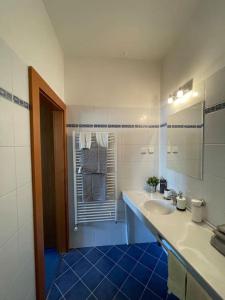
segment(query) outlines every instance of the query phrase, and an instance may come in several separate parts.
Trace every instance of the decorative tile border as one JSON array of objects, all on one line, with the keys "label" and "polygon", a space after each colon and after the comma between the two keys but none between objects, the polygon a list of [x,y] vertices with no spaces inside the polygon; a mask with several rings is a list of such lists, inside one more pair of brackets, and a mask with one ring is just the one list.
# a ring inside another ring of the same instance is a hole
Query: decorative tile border
[{"label": "decorative tile border", "polygon": [[178,125],[174,124],[170,125],[172,124],[167,124],[167,128],[183,129],[183,128],[187,129],[192,128],[203,128],[204,126],[204,124],[188,124],[180,125],[180,124]]},{"label": "decorative tile border", "polygon": [[159,125],[148,125],[130,124],[80,124],[70,123],[66,125],[68,126],[66,127],[71,128],[123,128],[121,129],[127,128],[131,129],[144,128],[159,128]]},{"label": "decorative tile border", "polygon": [[19,98],[15,95],[12,94],[6,90],[0,87],[0,96],[11,102],[23,107],[29,110],[30,108],[30,104],[27,102]]},{"label": "decorative tile border", "polygon": [[225,102],[219,104],[217,104],[213,106],[205,108],[205,114],[207,114],[218,111],[224,109],[225,109]]}]

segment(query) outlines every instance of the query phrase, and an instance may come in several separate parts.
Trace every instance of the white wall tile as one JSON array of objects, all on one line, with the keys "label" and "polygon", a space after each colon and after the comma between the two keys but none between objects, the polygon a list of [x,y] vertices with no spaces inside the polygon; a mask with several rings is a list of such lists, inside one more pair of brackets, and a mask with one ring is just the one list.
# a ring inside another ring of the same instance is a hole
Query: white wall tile
[{"label": "white wall tile", "polygon": [[0,146],[14,146],[14,131],[13,112],[13,108],[14,104],[1,97],[0,98]]},{"label": "white wall tile", "polygon": [[18,243],[18,239],[17,235],[14,235],[11,239],[6,242],[3,247],[0,248],[0,267],[1,265],[0,272],[0,299],[5,299],[5,296],[8,292],[7,287],[16,277],[18,273],[19,267],[19,258]]},{"label": "white wall tile", "polygon": [[14,128],[15,142],[15,146],[29,146],[30,144],[30,114],[29,110],[25,109],[22,107],[18,105],[14,105],[13,110],[14,108]]},{"label": "white wall tile", "polygon": [[[6,296],[6,300],[22,300],[29,299],[34,300],[36,296],[35,295],[35,288],[34,284],[35,280],[34,270],[34,266],[32,262],[28,262],[30,263],[28,264],[22,268],[13,282],[10,282],[10,284],[8,287],[7,295]],[[32,299],[31,297],[32,294]]]},{"label": "white wall tile", "polygon": [[32,219],[33,211],[33,205],[32,190],[32,186],[31,182],[30,182],[18,188],[17,189],[17,196],[18,216],[18,224],[20,228],[25,223]]},{"label": "white wall tile", "polygon": [[23,226],[19,229],[18,233],[19,253],[19,257],[21,261],[22,264],[25,265],[29,262],[33,260],[34,256],[34,246],[33,227],[33,222],[31,221],[29,222],[28,222]]},{"label": "white wall tile", "polygon": [[29,102],[29,98],[28,79],[28,66],[25,64],[14,54],[13,57],[12,61],[13,67],[13,79],[12,83],[13,89],[13,94],[20,98],[21,99],[27,102]]},{"label": "white wall tile", "polygon": [[223,68],[221,69],[206,80],[205,87],[206,102],[206,106],[211,106],[225,101],[225,68]]},{"label": "white wall tile", "polygon": [[216,144],[218,145],[205,145],[204,167],[205,174],[209,174],[213,176],[219,177],[225,179],[225,145],[221,144]]},{"label": "white wall tile", "polygon": [[0,197],[12,191],[16,188],[16,182],[15,163],[15,158],[14,147],[0,147],[0,164],[1,168],[0,179]]},{"label": "white wall tile", "polygon": [[207,204],[206,207],[206,217],[211,223],[215,225],[224,224],[225,222],[225,179],[224,179],[210,175],[211,174],[207,174],[205,175],[204,186],[204,198]]},{"label": "white wall tile", "polygon": [[212,113],[206,115],[205,122],[205,144],[225,144],[225,136],[224,132],[225,124],[225,110],[222,110]]},{"label": "white wall tile", "polygon": [[30,147],[15,147],[16,161],[16,177],[17,187],[19,187],[31,181],[31,158]]},{"label": "white wall tile", "polygon": [[16,197],[16,193],[15,191],[13,192],[8,194],[4,196],[0,197],[0,247],[11,237],[16,233],[17,229],[18,222],[17,217],[17,208]]},{"label": "white wall tile", "polygon": [[1,69],[0,76],[0,87],[4,88],[5,89],[9,92],[11,93],[12,91],[12,62],[13,52],[7,47],[5,43],[1,40],[0,43],[0,71]]}]

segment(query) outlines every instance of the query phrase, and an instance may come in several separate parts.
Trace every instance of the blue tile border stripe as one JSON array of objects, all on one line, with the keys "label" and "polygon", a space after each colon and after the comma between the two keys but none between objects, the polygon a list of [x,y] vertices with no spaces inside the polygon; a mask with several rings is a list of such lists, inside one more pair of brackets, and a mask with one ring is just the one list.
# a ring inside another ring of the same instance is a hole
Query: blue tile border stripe
[{"label": "blue tile border stripe", "polygon": [[15,95],[14,95],[3,88],[0,87],[0,96],[11,102],[16,104],[29,110],[30,108],[30,104],[27,102],[21,99]]},{"label": "blue tile border stripe", "polygon": [[159,125],[154,125],[156,124],[151,125],[147,125],[131,124],[84,124],[68,123],[66,126],[69,128],[123,128],[121,129],[126,128],[132,129],[137,128],[159,128]]},{"label": "blue tile border stripe", "polygon": [[207,114],[219,111],[223,109],[225,109],[225,102],[220,103],[213,106],[205,108],[205,114]]},{"label": "blue tile border stripe", "polygon": [[154,128],[156,129],[165,127],[170,128],[177,128],[175,129],[184,128],[203,128],[204,126],[204,124],[186,124],[182,125],[170,124],[164,123],[160,125],[143,125],[133,124],[135,125],[129,124],[81,124],[69,123],[68,125],[67,123],[67,128],[120,128],[124,129],[125,128],[134,129],[141,128],[141,129],[145,128],[146,129],[150,128]]}]

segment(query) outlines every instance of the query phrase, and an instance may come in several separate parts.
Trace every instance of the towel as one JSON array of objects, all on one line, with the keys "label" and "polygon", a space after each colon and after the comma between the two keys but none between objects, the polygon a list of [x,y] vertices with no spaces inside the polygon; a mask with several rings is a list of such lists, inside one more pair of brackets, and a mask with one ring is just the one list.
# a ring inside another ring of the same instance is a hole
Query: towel
[{"label": "towel", "polygon": [[80,151],[82,149],[90,149],[91,147],[91,132],[80,132],[79,139],[79,147]]},{"label": "towel", "polygon": [[88,174],[99,173],[106,174],[107,170],[107,149],[104,147],[100,147],[95,144],[92,144],[90,149],[82,149],[81,151],[80,162],[81,170],[80,170],[82,174]]},{"label": "towel", "polygon": [[214,236],[212,237],[210,242],[212,246],[216,248],[219,252],[225,256],[225,242],[221,240],[221,239],[216,236]]},{"label": "towel", "polygon": [[224,224],[217,226],[217,230],[224,234],[225,234],[225,224]]},{"label": "towel", "polygon": [[96,139],[97,143],[99,146],[107,148],[108,146],[108,133],[101,132],[97,132],[96,135]]},{"label": "towel", "polygon": [[97,201],[105,201],[106,197],[106,175],[104,174],[83,174],[83,200],[84,202]]},{"label": "towel", "polygon": [[[181,300],[185,300],[186,282],[186,270],[184,266],[182,265],[171,251],[169,251],[168,254],[168,286],[169,292],[173,293],[176,296]],[[194,299],[195,298],[191,299],[194,300]]]},{"label": "towel", "polygon": [[215,233],[216,237],[217,237],[224,242],[225,242],[225,234],[220,232],[221,231],[219,231],[215,229],[215,230],[212,231]]},{"label": "towel", "polygon": [[186,300],[210,300],[212,299],[208,294],[201,286],[192,276],[189,272],[187,275],[187,283],[186,296]]}]

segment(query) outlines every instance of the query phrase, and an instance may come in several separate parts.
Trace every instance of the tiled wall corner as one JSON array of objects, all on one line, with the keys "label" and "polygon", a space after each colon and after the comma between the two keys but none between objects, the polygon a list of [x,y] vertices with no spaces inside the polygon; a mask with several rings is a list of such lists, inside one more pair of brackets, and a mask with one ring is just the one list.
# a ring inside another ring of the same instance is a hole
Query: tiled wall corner
[{"label": "tiled wall corner", "polygon": [[0,295],[0,299],[5,300],[14,300],[35,299],[34,257],[33,224],[32,192],[31,177],[30,131],[28,101],[29,103],[28,90],[28,69],[27,67],[4,42],[0,40],[0,86],[1,90],[0,97],[0,163],[1,167],[0,190]]}]

